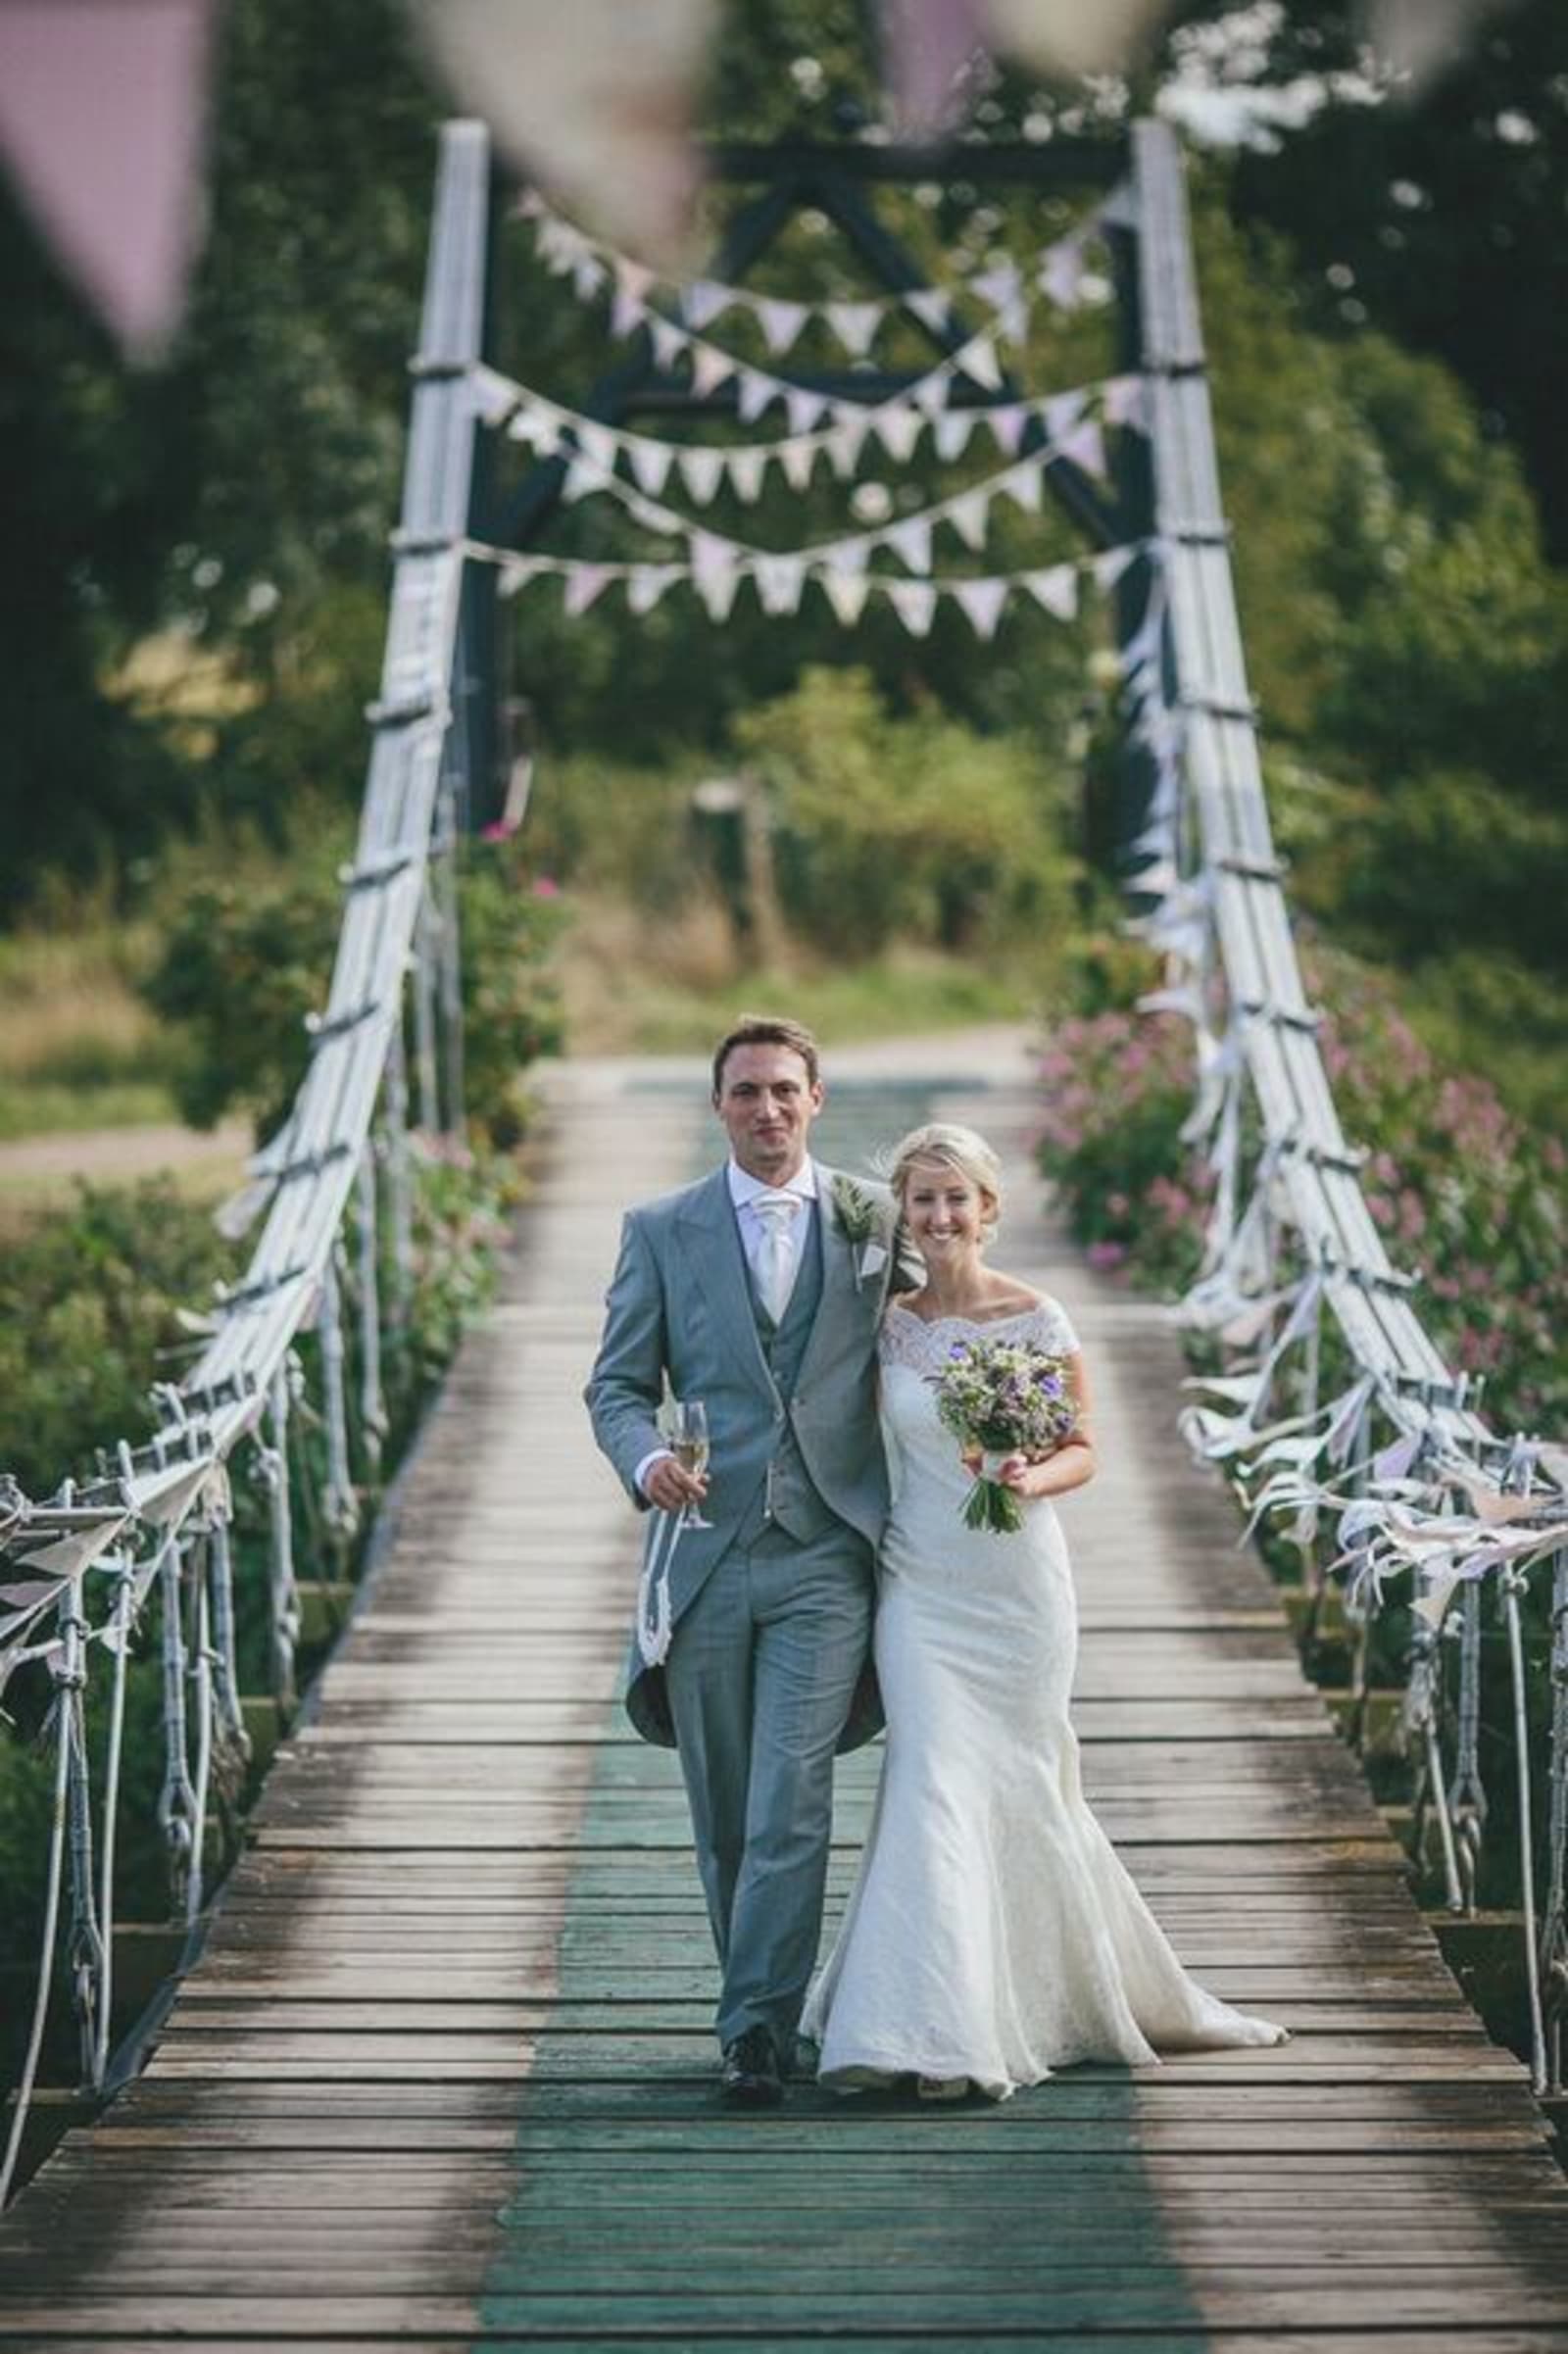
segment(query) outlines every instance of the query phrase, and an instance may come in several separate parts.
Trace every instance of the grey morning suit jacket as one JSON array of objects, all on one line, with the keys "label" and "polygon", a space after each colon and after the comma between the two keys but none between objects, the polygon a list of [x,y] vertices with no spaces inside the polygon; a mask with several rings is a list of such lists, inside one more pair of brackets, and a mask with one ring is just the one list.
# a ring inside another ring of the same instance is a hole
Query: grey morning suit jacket
[{"label": "grey morning suit jacket", "polygon": [[[850,1244],[831,1199],[834,1172],[816,1162],[822,1293],[791,1399],[782,1400],[764,1357],[726,1168],[626,1214],[602,1342],[585,1394],[598,1443],[640,1509],[648,1506],[633,1478],[638,1464],[663,1443],[656,1422],[666,1369],[673,1395],[705,1400],[711,1438],[710,1490],[704,1510],[714,1526],[680,1535],[669,1585],[674,1624],[749,1522],[754,1527],[770,1461],[790,1429],[814,1491],[831,1513],[876,1547],[888,1510],[887,1475],[875,1402],[876,1335],[896,1264],[894,1204],[887,1189],[854,1182],[875,1208],[874,1242],[887,1253],[881,1266],[861,1279],[856,1274],[865,1244]],[[633,1640],[626,1709],[643,1737],[669,1746],[673,1742],[662,1669],[647,1669]],[[849,1748],[872,1737],[883,1720],[868,1676],[838,1746]]]}]

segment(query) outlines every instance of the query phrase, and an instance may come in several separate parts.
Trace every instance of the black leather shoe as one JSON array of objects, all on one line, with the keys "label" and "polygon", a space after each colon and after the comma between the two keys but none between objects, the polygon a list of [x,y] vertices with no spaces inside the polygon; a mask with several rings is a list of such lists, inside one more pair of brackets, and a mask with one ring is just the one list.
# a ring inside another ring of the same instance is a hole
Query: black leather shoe
[{"label": "black leather shoe", "polygon": [[723,2048],[721,2082],[724,2098],[730,2105],[742,2107],[773,2107],[784,2100],[784,2087],[772,2038],[766,2027],[757,2026],[748,2029]]}]

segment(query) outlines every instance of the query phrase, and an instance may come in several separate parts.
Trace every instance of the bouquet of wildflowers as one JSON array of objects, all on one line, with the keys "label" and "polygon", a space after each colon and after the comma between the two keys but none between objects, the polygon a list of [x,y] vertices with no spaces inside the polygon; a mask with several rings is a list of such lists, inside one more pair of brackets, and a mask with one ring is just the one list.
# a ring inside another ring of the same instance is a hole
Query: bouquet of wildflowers
[{"label": "bouquet of wildflowers", "polygon": [[1024,1524],[1017,1496],[994,1476],[1004,1457],[1018,1452],[1040,1459],[1061,1445],[1074,1428],[1075,1409],[1065,1357],[1028,1345],[969,1340],[954,1344],[947,1366],[934,1378],[938,1412],[943,1425],[956,1437],[965,1455],[980,1453],[980,1467],[961,1515],[967,1528],[998,1533],[1017,1533]]}]

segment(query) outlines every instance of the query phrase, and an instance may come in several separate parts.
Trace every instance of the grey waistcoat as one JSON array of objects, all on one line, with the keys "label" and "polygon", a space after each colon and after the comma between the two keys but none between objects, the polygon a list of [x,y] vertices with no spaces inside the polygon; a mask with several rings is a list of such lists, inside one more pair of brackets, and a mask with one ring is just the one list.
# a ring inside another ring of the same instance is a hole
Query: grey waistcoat
[{"label": "grey waistcoat", "polygon": [[755,1274],[748,1265],[748,1283],[760,1343],[786,1415],[765,1479],[747,1508],[739,1535],[741,1544],[752,1542],[770,1521],[802,1543],[818,1536],[835,1519],[808,1473],[794,1431],[789,1409],[822,1293],[821,1202],[812,1211],[794,1286],[781,1323],[775,1326],[758,1296]]}]

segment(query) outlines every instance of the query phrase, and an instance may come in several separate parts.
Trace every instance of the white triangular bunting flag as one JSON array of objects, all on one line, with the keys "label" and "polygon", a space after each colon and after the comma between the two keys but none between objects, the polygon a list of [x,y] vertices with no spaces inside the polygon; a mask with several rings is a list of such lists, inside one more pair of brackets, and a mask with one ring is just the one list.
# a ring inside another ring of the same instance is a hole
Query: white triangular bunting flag
[{"label": "white triangular bunting flag", "polygon": [[1103,589],[1112,588],[1136,559],[1139,551],[1131,547],[1117,547],[1104,552],[1093,560],[1093,568],[1098,583]]},{"label": "white triangular bunting flag", "polygon": [[869,428],[868,420],[852,416],[835,427],[824,445],[834,471],[842,480],[853,476]]},{"label": "white triangular bunting flag", "polygon": [[700,581],[694,573],[693,584],[711,621],[721,621],[726,618],[733,606],[739,585],[740,573],[732,567],[722,571],[716,571]]},{"label": "white triangular bunting flag", "polygon": [[930,582],[917,580],[900,581],[891,580],[877,584],[892,605],[905,628],[913,636],[924,636],[930,629],[936,609],[937,591]]},{"label": "white triangular bunting flag", "polygon": [[1028,418],[1028,411],[1024,405],[1015,403],[985,409],[981,413],[999,450],[1006,456],[1015,455],[1021,443]]},{"label": "white triangular bunting flag", "polygon": [[1145,429],[1147,422],[1145,378],[1135,372],[1112,377],[1105,382],[1102,389],[1102,412],[1107,424]]},{"label": "white triangular bunting flag", "polygon": [[762,489],[769,453],[764,448],[743,447],[724,452],[723,463],[731,484],[737,496],[746,503],[752,503],[760,496]]},{"label": "white triangular bunting flag", "polygon": [[500,568],[498,578],[498,593],[503,599],[510,598],[548,568],[540,559],[512,557],[504,562]]},{"label": "white triangular bunting flag", "polygon": [[611,319],[611,332],[617,337],[624,337],[632,333],[645,322],[648,313],[648,305],[618,282],[612,302]]},{"label": "white triangular bunting flag", "polygon": [[824,315],[832,330],[846,351],[853,357],[864,357],[870,349],[883,314],[883,305],[877,302],[838,302],[826,304]]},{"label": "white triangular bunting flag", "polygon": [[646,266],[629,257],[623,255],[616,258],[614,271],[617,286],[638,301],[645,303],[656,281],[656,273]]},{"label": "white triangular bunting flag", "polygon": [[871,411],[871,428],[890,454],[901,463],[906,462],[911,456],[919,440],[922,429],[922,421],[918,415],[903,404],[892,404]]},{"label": "white triangular bunting flag", "polygon": [[640,616],[652,611],[665,592],[682,574],[682,567],[675,565],[635,566],[626,574],[625,591],[627,607],[632,614]]},{"label": "white triangular bunting flag", "polygon": [[990,577],[956,583],[950,592],[965,613],[980,638],[989,639],[994,636],[1002,613],[1007,601],[1009,582],[1004,578]]},{"label": "white triangular bunting flag", "polygon": [[1027,342],[1031,311],[1026,300],[1020,296],[998,315],[997,331],[1000,339],[1019,349]]},{"label": "white triangular bunting flag", "polygon": [[697,280],[682,290],[678,301],[682,319],[693,331],[700,332],[723,315],[734,298],[729,288],[710,281]]},{"label": "white triangular bunting flag", "polygon": [[564,610],[567,615],[574,617],[586,612],[613,576],[612,567],[598,564],[573,563],[568,564],[564,574]]},{"label": "white triangular bunting flag", "polygon": [[894,550],[915,574],[924,575],[930,571],[932,526],[929,517],[917,514],[888,527],[879,536],[884,544]]},{"label": "white triangular bunting flag", "polygon": [[795,490],[804,491],[810,483],[818,446],[809,439],[804,439],[785,441],[778,446],[777,457],[787,480]]},{"label": "white triangular bunting flag", "polygon": [[1078,611],[1078,570],[1073,564],[1062,564],[1052,567],[1023,574],[1023,584],[1044,610],[1060,619],[1072,620]]},{"label": "white triangular bunting flag", "polygon": [[979,417],[977,411],[948,409],[934,420],[932,430],[937,453],[944,461],[951,461],[961,455],[966,448]]},{"label": "white triangular bunting flag", "polygon": [[572,272],[574,289],[579,299],[587,300],[596,295],[606,281],[607,272],[602,265],[592,255],[586,255],[575,264]]},{"label": "white triangular bunting flag", "polygon": [[946,503],[944,514],[966,546],[978,552],[985,544],[989,519],[990,494],[983,488],[976,488]]},{"label": "white triangular bunting flag", "polygon": [[710,345],[693,345],[691,353],[693,390],[701,397],[707,397],[736,372],[734,364],[727,355]]},{"label": "white triangular bunting flag", "polygon": [[528,407],[529,403],[507,378],[484,367],[476,367],[470,370],[468,381],[474,412],[486,425],[498,426]]},{"label": "white triangular bunting flag", "polygon": [[934,289],[913,289],[906,292],[902,298],[905,306],[913,316],[934,332],[940,334],[951,326],[952,311],[951,298],[944,292]]},{"label": "white triangular bunting flag", "polygon": [[1007,470],[999,480],[996,487],[1027,513],[1039,514],[1043,501],[1043,468],[1039,459],[1029,459]]},{"label": "white triangular bunting flag", "polygon": [[860,575],[866,571],[872,541],[870,537],[856,536],[833,543],[816,551],[817,561],[836,573]]},{"label": "white triangular bunting flag", "polygon": [[736,375],[736,400],[738,415],[744,422],[754,422],[762,416],[777,396],[780,388],[774,380],[754,370],[741,368]]},{"label": "white triangular bunting flag", "polygon": [[1016,264],[1008,260],[973,277],[970,283],[970,291],[998,312],[1004,311],[1017,299],[1022,287],[1021,275]]},{"label": "white triangular bunting flag", "polygon": [[1102,433],[1099,421],[1091,417],[1083,420],[1059,445],[1060,454],[1085,470],[1103,480],[1106,473],[1106,458]]},{"label": "white triangular bunting flag", "polygon": [[644,491],[656,497],[662,491],[667,480],[674,455],[670,446],[645,437],[628,437],[624,444],[629,465],[635,478]]},{"label": "white triangular bunting flag", "polygon": [[564,504],[570,505],[603,488],[603,472],[593,466],[592,462],[578,459],[568,463],[563,475],[559,495]]},{"label": "white triangular bunting flag", "polygon": [[772,298],[759,298],[754,307],[769,351],[776,355],[786,354],[797,340],[810,315],[808,306],[796,301]]},{"label": "white triangular bunting flag", "polygon": [[573,428],[581,455],[604,475],[614,472],[619,440],[614,431],[607,426],[585,418],[574,419]]},{"label": "white triangular bunting flag", "polygon": [[794,435],[810,431],[819,421],[827,405],[823,396],[801,387],[789,387],[784,396],[790,430]]},{"label": "white triangular bunting flag", "polygon": [[1055,442],[1068,433],[1084,415],[1088,397],[1083,389],[1076,389],[1050,397],[1038,406],[1049,440]]},{"label": "white triangular bunting flag", "polygon": [[978,336],[967,343],[957,357],[959,366],[968,376],[989,390],[1000,390],[1002,382],[1002,368],[992,340],[985,336]]},{"label": "white triangular bunting flag", "polygon": [[688,346],[688,339],[681,329],[668,320],[651,315],[648,322],[655,356],[660,366],[666,369],[673,368]]},{"label": "white triangular bunting flag", "polygon": [[509,437],[529,445],[543,455],[553,454],[558,445],[559,423],[555,417],[531,402],[517,411],[508,422],[507,430]]},{"label": "white triangular bunting flag", "polygon": [[700,587],[720,574],[733,572],[736,565],[737,552],[733,542],[699,528],[691,531],[688,536],[693,575]]},{"label": "white triangular bunting flag", "polygon": [[952,377],[948,371],[939,368],[913,386],[907,396],[909,405],[918,411],[923,417],[933,418],[947,412],[951,395]]},{"label": "white triangular bunting flag", "polygon": [[752,566],[759,599],[764,613],[771,614],[793,613],[798,611],[805,579],[805,562],[801,556],[768,556],[756,559]]},{"label": "white triangular bunting flag", "polygon": [[694,500],[703,505],[710,503],[721,486],[725,470],[724,454],[718,449],[703,446],[679,450],[675,463],[685,487]]},{"label": "white triangular bunting flag", "polygon": [[870,584],[864,575],[825,568],[813,574],[841,623],[851,625],[858,619],[864,607]]},{"label": "white triangular bunting flag", "polygon": [[1047,251],[1036,282],[1053,302],[1062,309],[1072,309],[1078,305],[1084,271],[1083,254],[1078,238],[1074,236],[1063,240]]}]

